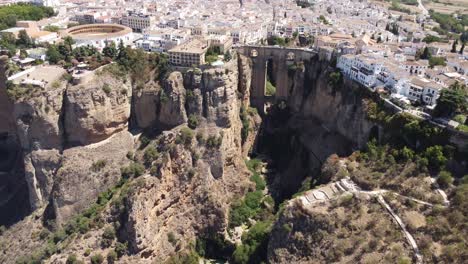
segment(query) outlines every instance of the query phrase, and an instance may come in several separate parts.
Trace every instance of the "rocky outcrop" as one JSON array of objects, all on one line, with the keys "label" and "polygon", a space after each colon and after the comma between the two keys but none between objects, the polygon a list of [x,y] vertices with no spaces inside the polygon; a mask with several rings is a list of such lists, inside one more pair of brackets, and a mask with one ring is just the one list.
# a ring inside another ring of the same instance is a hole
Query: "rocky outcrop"
[{"label": "rocky outcrop", "polygon": [[[412,254],[410,249],[406,246],[404,237],[383,207],[366,195],[353,196],[347,192],[329,200],[322,197],[323,200],[313,203],[303,202],[313,198],[306,198],[302,195],[290,201],[274,226],[268,243],[268,263],[342,263],[355,262],[360,263],[397,262],[402,259],[411,259]],[[328,185],[321,188],[329,193],[333,187]]]},{"label": "rocky outcrop", "polygon": [[131,90],[130,82],[126,77],[117,78],[101,71],[100,76],[91,77],[87,78],[87,81],[74,86],[70,86],[67,90],[65,102],[65,115],[64,130],[65,128],[68,144],[73,146],[80,145],[85,145],[101,141],[107,138],[115,133],[126,129],[130,114],[131,104],[130,100]]},{"label": "rocky outcrop", "polygon": [[290,92],[288,103],[294,113],[296,113],[303,118],[313,118],[320,122],[328,131],[333,131],[342,135],[352,142],[355,148],[362,148],[368,140],[371,129],[376,125],[367,120],[366,114],[362,102],[362,94],[358,90],[363,88],[350,81],[342,83],[335,87],[329,83],[330,81],[329,74],[334,71],[329,65],[328,61],[313,60],[305,62],[303,67],[298,67],[294,75],[294,84]]},{"label": "rocky outcrop", "polygon": [[183,123],[187,122],[187,116],[184,105],[185,99],[185,91],[183,83],[183,78],[182,73],[178,72],[172,72],[164,82],[163,88],[160,92],[159,97],[159,107],[157,115],[157,120],[158,124],[164,128],[172,128]]},{"label": "rocky outcrop", "polygon": [[[203,135],[204,140],[200,141],[193,138],[190,144],[177,144],[176,139],[181,127],[165,132],[157,139],[160,156],[153,164],[159,164],[157,177],[148,175],[138,180],[138,186],[126,201],[128,212],[122,235],[130,244],[131,250],[137,255],[140,263],[150,263],[164,260],[174,252],[187,247],[196,237],[221,234],[226,230],[229,205],[235,196],[242,195],[250,184],[243,159],[240,132],[242,125],[239,118],[240,104],[236,92],[238,88],[237,61],[232,61],[225,69],[195,70],[187,72],[183,77],[183,84],[180,83],[182,74],[177,72],[171,73],[170,90],[176,90],[175,98],[189,94],[189,96],[181,97],[182,109],[177,109],[177,113],[186,113],[195,116],[199,123],[193,134]],[[212,146],[205,142],[209,136],[216,138],[217,145]],[[179,105],[179,101],[174,99],[171,106]],[[170,145],[170,151],[163,151]]]},{"label": "rocky outcrop", "polygon": [[62,118],[63,113],[62,109],[64,96],[67,84],[66,80],[57,80],[54,86],[50,85],[33,97],[29,97],[21,98],[14,103],[13,107],[14,117],[16,121],[16,135],[19,139],[22,148],[24,159],[24,176],[28,185],[30,206],[34,209],[44,206],[47,203],[53,183],[53,175],[60,165],[61,160],[60,154],[63,149],[64,139],[63,133]]},{"label": "rocky outcrop", "polygon": [[157,83],[145,85],[142,89],[134,89],[132,97],[132,114],[133,112],[132,121],[134,122],[132,125],[142,129],[150,128],[155,125],[157,120],[158,114],[158,110],[157,108],[159,100],[159,95],[161,91],[161,86]]},{"label": "rocky outcrop", "polygon": [[132,135],[127,131],[122,131],[113,135],[109,138],[103,141],[85,146],[75,147],[64,150],[62,156],[62,163],[55,176],[50,206],[53,210],[53,214],[59,224],[66,222],[73,216],[87,208],[91,204],[96,201],[97,196],[102,192],[113,186],[120,180],[121,176],[120,169],[130,162],[126,157],[127,153],[134,149],[134,140]]},{"label": "rocky outcrop", "polygon": [[8,58],[5,56],[0,56],[0,146],[0,211],[9,213],[0,214],[0,225],[7,225],[21,218],[25,215],[30,212],[30,207],[27,183],[23,175],[24,168],[21,147],[15,132],[15,122],[13,112],[13,104],[7,95],[6,86],[6,80],[5,71]]}]

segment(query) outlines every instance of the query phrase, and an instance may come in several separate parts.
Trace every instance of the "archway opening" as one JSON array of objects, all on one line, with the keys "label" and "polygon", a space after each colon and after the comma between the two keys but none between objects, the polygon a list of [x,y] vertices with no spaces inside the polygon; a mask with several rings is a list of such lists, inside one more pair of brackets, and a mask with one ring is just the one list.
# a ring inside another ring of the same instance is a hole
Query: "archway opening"
[{"label": "archway opening", "polygon": [[272,59],[268,59],[266,63],[266,78],[264,94],[267,96],[275,96],[276,94],[276,76],[274,75],[274,71],[273,67],[274,67]]}]

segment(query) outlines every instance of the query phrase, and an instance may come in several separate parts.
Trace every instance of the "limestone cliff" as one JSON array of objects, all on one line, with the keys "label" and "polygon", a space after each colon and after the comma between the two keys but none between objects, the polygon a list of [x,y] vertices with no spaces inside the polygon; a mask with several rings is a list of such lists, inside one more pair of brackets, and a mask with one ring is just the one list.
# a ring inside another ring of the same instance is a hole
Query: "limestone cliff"
[{"label": "limestone cliff", "polygon": [[[240,113],[241,105],[248,101],[249,80],[239,74],[239,67],[248,76],[250,68],[247,60],[235,57],[223,67],[204,70],[194,69],[183,72],[174,71],[161,81],[148,81],[144,86],[133,87],[130,78],[113,75],[111,71],[100,69],[77,82],[67,83],[65,79],[53,88],[46,88],[41,95],[31,99],[15,101],[14,106],[16,128],[24,153],[25,178],[28,182],[30,201],[36,212],[8,230],[3,236],[7,238],[20,234],[27,236],[27,229],[33,227],[36,234],[21,247],[33,249],[45,237],[36,233],[47,234],[47,228],[59,232],[63,226],[70,233],[70,222],[86,217],[87,221],[78,223],[87,235],[66,237],[67,243],[53,242],[61,251],[46,255],[51,263],[62,263],[72,253],[82,256],[87,249],[105,254],[116,245],[101,247],[99,242],[103,225],[114,225],[119,240],[128,241],[128,255],[122,257],[122,263],[150,263],[165,259],[172,254],[189,248],[197,237],[225,234],[230,204],[236,197],[241,197],[252,184],[249,180],[249,173],[244,164],[244,150],[252,147],[255,131],[252,127],[249,139],[242,142]],[[116,208],[114,203],[105,204],[105,209],[99,214],[99,222],[86,212],[87,208],[94,208],[98,196],[122,181],[122,175],[127,175],[129,192],[120,194],[124,207]],[[17,260],[20,244],[14,243],[0,254],[0,263],[11,263]],[[46,251],[39,248],[32,253],[43,258]],[[135,170],[144,164],[143,171],[124,173],[124,169]]]},{"label": "limestone cliff", "polygon": [[118,78],[102,72],[96,76],[91,76],[78,84],[68,87],[65,100],[65,116],[64,127],[69,145],[85,145],[98,142],[107,138],[117,132],[126,129],[130,113],[131,104],[130,106],[131,85],[129,79],[124,76]]},{"label": "limestone cliff", "polygon": [[[310,60],[297,63],[287,72],[282,72],[288,80],[288,96],[284,107],[272,106],[262,125],[262,135],[259,145],[259,151],[270,154],[279,170],[273,185],[276,189],[275,194],[279,197],[286,198],[297,191],[306,177],[310,177],[318,182],[322,182],[317,176],[322,164],[330,154],[348,155],[355,149],[363,148],[369,137],[372,129],[375,125],[367,119],[362,101],[363,97],[358,89],[363,89],[350,82],[342,82],[335,86],[331,84],[329,74],[334,71],[329,61],[315,57]],[[275,141],[274,145],[268,144]]]}]

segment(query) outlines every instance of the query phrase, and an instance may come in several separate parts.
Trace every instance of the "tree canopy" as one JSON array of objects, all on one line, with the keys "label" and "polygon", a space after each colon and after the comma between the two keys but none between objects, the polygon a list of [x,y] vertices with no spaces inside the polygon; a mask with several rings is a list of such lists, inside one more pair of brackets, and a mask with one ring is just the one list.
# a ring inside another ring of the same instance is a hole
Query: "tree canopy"
[{"label": "tree canopy", "polygon": [[0,30],[16,26],[15,25],[18,20],[32,20],[37,21],[47,17],[50,17],[54,15],[54,10],[50,7],[39,6],[30,4],[21,3],[5,6],[0,6]]},{"label": "tree canopy", "polygon": [[437,105],[435,109],[435,115],[441,117],[439,116],[444,116],[448,117],[452,116],[457,113],[465,113],[468,109],[468,97],[465,85],[460,84],[457,82],[451,86],[447,89],[442,90],[441,94],[437,102]]}]

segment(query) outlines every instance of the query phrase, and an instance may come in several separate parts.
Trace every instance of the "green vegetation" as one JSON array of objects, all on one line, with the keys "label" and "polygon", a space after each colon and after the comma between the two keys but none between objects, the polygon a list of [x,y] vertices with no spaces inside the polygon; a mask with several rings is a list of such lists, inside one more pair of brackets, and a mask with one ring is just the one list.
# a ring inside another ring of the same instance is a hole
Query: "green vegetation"
[{"label": "green vegetation", "polygon": [[227,260],[231,257],[233,252],[235,248],[233,244],[225,239],[224,235],[220,234],[207,234],[209,235],[197,238],[195,245],[195,250],[198,255],[205,258],[220,259]]},{"label": "green vegetation", "polygon": [[433,67],[438,65],[443,66],[447,65],[446,64],[444,57],[432,57],[432,55],[429,59],[429,67],[433,68]]},{"label": "green vegetation", "polygon": [[206,147],[208,148],[215,149],[219,149],[222,143],[223,138],[223,134],[218,135],[220,136],[212,135],[208,136],[207,140],[206,141]]},{"label": "green vegetation", "polygon": [[111,42],[103,48],[102,53],[105,56],[110,58],[115,59],[118,54],[118,51],[116,47],[114,42]]},{"label": "green vegetation", "polygon": [[412,5],[417,6],[418,4],[417,0],[395,0],[391,2],[399,2],[406,5]]},{"label": "green vegetation", "polygon": [[321,16],[320,14],[319,19],[322,23],[326,25],[330,24],[328,20],[322,15]]},{"label": "green vegetation", "polygon": [[177,243],[177,240],[173,232],[169,232],[167,235],[168,242],[170,242],[174,247]]},{"label": "green vegetation", "polygon": [[16,4],[6,5],[0,7],[0,30],[3,30],[7,28],[15,27],[18,20],[32,20],[37,21],[49,17],[53,16],[54,14],[53,8],[35,5],[31,4],[20,3]]},{"label": "green vegetation", "polygon": [[296,4],[299,6],[303,8],[307,8],[313,6],[313,4],[306,1],[304,1],[296,0]]},{"label": "green vegetation", "polygon": [[129,166],[121,168],[121,173],[123,178],[134,178],[142,175],[144,171],[144,166],[138,163],[134,162],[129,165]]},{"label": "green vegetation", "polygon": [[467,104],[468,96],[467,87],[457,82],[452,85],[447,89],[442,90],[440,97],[438,98],[436,107],[434,110],[434,115],[440,117],[451,117],[457,114],[462,114],[466,115],[468,110],[468,102]]},{"label": "green vegetation", "polygon": [[192,144],[193,136],[194,138],[194,133],[192,129],[185,127],[183,128],[182,128],[176,138],[176,144],[182,144],[187,147],[188,147]]},{"label": "green vegetation", "polygon": [[366,99],[364,103],[367,114],[367,118],[382,125],[386,130],[388,132],[384,140],[395,146],[410,146],[414,147],[418,145],[418,149],[422,149],[435,144],[446,144],[446,139],[443,135],[443,131],[442,129],[431,124],[427,121],[419,120],[409,114],[405,113],[389,114],[383,107],[381,102],[374,102],[376,101]]},{"label": "green vegetation", "polygon": [[232,257],[233,263],[241,264],[254,263],[260,263],[266,260],[267,246],[268,245],[269,233],[271,232],[272,222],[268,221],[259,221],[249,229],[247,233],[242,235],[242,244],[238,246],[234,252]]},{"label": "green vegetation", "polygon": [[393,1],[391,7],[389,7],[389,10],[392,10],[404,13],[411,14],[411,10],[407,8],[401,6],[397,1]]},{"label": "green vegetation", "polygon": [[267,80],[266,82],[265,91],[265,95],[270,96],[274,96],[276,93],[276,87],[269,81],[271,80]]},{"label": "green vegetation", "polygon": [[269,37],[267,40],[268,45],[276,45],[284,47],[289,45],[288,44],[290,43],[291,39],[287,38],[284,38],[276,36],[271,36],[273,37]]},{"label": "green vegetation", "polygon": [[[266,208],[264,203],[268,200],[271,202],[273,201],[267,198],[270,196],[264,196],[263,191],[266,187],[266,183],[264,179],[260,176],[261,161],[257,159],[253,159],[245,162],[252,174],[251,181],[255,183],[255,191],[249,191],[242,200],[238,200],[232,204],[229,217],[229,226],[232,228],[246,223],[248,219],[253,217],[258,218],[258,217],[262,218],[267,214],[262,211],[269,210]],[[274,204],[270,203],[269,204],[270,206]]]},{"label": "green vegetation", "polygon": [[74,254],[70,254],[72,255],[69,255],[66,261],[66,264],[78,264],[79,262],[76,255]]},{"label": "green vegetation", "polygon": [[52,25],[48,25],[46,26],[45,26],[43,30],[45,31],[54,32],[58,32],[60,31],[60,27]]},{"label": "green vegetation", "polygon": [[188,118],[188,125],[191,129],[195,129],[199,124],[199,120],[197,115],[194,114],[190,114]]},{"label": "green vegetation", "polygon": [[451,173],[447,171],[441,171],[437,180],[437,182],[441,188],[447,188],[452,184],[454,180]]},{"label": "green vegetation", "polygon": [[148,147],[147,147],[144,153],[144,158],[145,164],[149,165],[150,164],[159,157],[159,154],[157,150],[154,146],[150,146]]},{"label": "green vegetation", "polygon": [[99,160],[95,162],[94,162],[91,167],[91,171],[95,172],[99,172],[100,171],[106,166],[107,162],[106,160]]},{"label": "green vegetation", "polygon": [[166,264],[199,264],[199,257],[197,253],[192,250],[193,251],[187,252],[178,252],[174,255],[169,258],[165,263]]},{"label": "green vegetation", "polygon": [[[121,179],[117,185],[100,194],[96,202],[82,213],[74,217],[61,228],[52,233],[48,232],[42,232],[41,238],[46,239],[45,245],[39,248],[29,256],[22,257],[16,262],[22,264],[37,263],[41,263],[52,255],[61,250],[63,246],[68,244],[63,241],[69,241],[78,234],[84,234],[93,228],[102,228],[104,224],[101,214],[112,199],[112,206],[116,206],[122,203],[123,197],[127,196],[129,185],[126,179]],[[72,263],[77,259],[71,254],[68,258]],[[91,263],[94,257],[95,261],[99,261],[99,256],[93,256],[91,259]],[[55,227],[55,223],[48,222],[48,224],[51,228]],[[91,251],[87,250],[84,255],[89,257]],[[104,237],[109,238],[109,230]],[[101,262],[93,262],[94,263],[102,263],[103,257]],[[74,263],[81,263],[80,260]]]},{"label": "green vegetation", "polygon": [[328,83],[331,87],[335,90],[339,89],[343,84],[343,79],[342,75],[340,71],[335,71],[337,72],[332,72],[329,74]]},{"label": "green vegetation", "polygon": [[102,88],[102,90],[107,94],[105,95],[109,95],[112,91],[111,86],[110,88],[109,84],[105,83]]},{"label": "green vegetation", "polygon": [[118,258],[122,257],[122,256],[127,254],[128,252],[128,242],[123,243],[119,242],[116,242],[115,247],[115,251],[117,255]]},{"label": "green vegetation", "polygon": [[91,264],[100,264],[104,262],[104,257],[100,254],[96,254],[92,256],[91,255],[90,262],[91,260]]},{"label": "green vegetation", "polygon": [[245,142],[249,134],[250,128],[250,123],[246,108],[245,107],[243,104],[240,109],[240,118],[242,123],[241,138],[242,143],[246,143]]},{"label": "green vegetation", "polygon": [[108,264],[112,264],[115,263],[115,262],[118,258],[116,251],[112,250],[107,254],[107,260]]},{"label": "green vegetation", "polygon": [[444,14],[436,12],[433,10],[429,10],[430,15],[432,19],[433,19],[438,23],[440,24],[440,29],[441,33],[446,34],[449,32],[462,33],[464,32],[464,27],[468,26],[468,20],[465,15],[461,20],[459,20],[453,16],[448,14]]},{"label": "green vegetation", "polygon": [[213,46],[209,47],[205,55],[205,62],[208,64],[210,64],[218,60],[218,56],[222,54],[220,50],[220,47],[216,46]]},{"label": "green vegetation", "polygon": [[423,40],[423,42],[425,42],[429,44],[430,43],[437,42],[441,42],[442,40],[442,39],[436,36],[430,35],[426,36]]},{"label": "green vegetation", "polygon": [[115,230],[113,227],[109,226],[105,228],[102,236],[101,245],[103,248],[107,248],[111,246],[112,244],[112,243],[116,237]]}]

